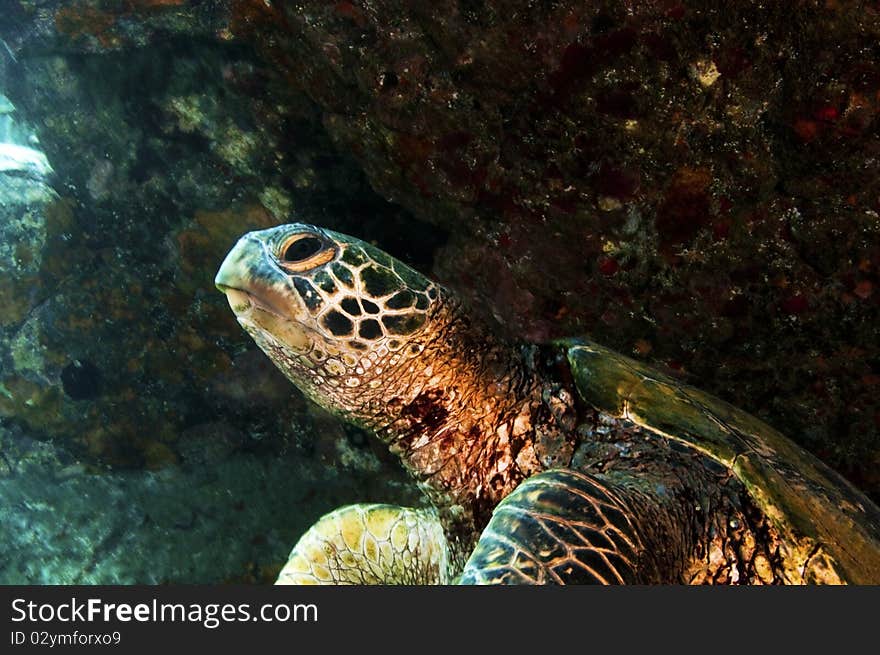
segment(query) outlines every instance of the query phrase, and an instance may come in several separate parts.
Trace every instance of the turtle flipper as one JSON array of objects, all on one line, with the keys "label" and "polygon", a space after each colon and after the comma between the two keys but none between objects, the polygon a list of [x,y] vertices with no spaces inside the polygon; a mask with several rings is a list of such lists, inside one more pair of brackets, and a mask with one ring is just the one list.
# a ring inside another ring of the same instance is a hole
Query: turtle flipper
[{"label": "turtle flipper", "polygon": [[784,578],[789,582],[880,584],[880,508],[834,471],[767,424],[721,400],[660,373],[641,363],[588,340],[563,342],[580,396],[590,405],[613,416],[624,418],[653,432],[696,449],[731,469],[746,487],[754,501],[784,538],[787,564]]},{"label": "turtle flipper", "polygon": [[632,511],[625,498],[594,477],[573,471],[560,469],[543,472],[526,480],[497,506],[459,580],[460,584],[622,584],[644,582],[653,577],[640,569],[644,548],[637,526],[631,521]]},{"label": "turtle flipper", "polygon": [[278,576],[276,584],[441,584],[449,582],[447,543],[439,520],[429,511],[382,504],[356,504],[342,507],[322,517],[302,536],[291,552],[288,561]]}]

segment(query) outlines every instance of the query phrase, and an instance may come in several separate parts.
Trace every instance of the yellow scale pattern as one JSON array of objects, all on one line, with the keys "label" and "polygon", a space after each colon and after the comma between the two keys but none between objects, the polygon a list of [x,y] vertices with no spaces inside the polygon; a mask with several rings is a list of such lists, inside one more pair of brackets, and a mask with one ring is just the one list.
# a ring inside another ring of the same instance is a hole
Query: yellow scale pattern
[{"label": "yellow scale pattern", "polygon": [[342,507],[324,516],[305,533],[292,550],[288,561],[280,573],[276,584],[306,585],[375,584],[445,584],[450,581],[449,560],[444,534],[437,516],[430,511],[380,504],[360,504]]}]

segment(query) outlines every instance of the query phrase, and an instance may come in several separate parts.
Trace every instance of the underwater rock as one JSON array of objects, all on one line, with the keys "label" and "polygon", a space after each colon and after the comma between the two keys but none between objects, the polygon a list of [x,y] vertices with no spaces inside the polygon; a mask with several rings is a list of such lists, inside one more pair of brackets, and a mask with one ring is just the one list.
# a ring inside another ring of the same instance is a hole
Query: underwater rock
[{"label": "underwater rock", "polygon": [[[36,143],[36,137],[21,120],[11,102],[0,92],[0,308],[0,336],[4,330],[22,320],[29,311],[39,303],[44,296],[41,272],[43,268],[52,205],[58,198],[49,183],[52,171],[45,154],[29,145]],[[4,353],[0,347],[0,363]]]},{"label": "underwater rock", "polygon": [[21,320],[41,299],[39,275],[43,261],[44,247],[46,243],[46,210],[56,198],[54,191],[44,183],[29,178],[0,173],[0,305],[4,308],[0,314],[0,330]]},{"label": "underwater rock", "polygon": [[0,576],[1,584],[158,584],[171,583],[272,582],[286,560],[291,544],[315,519],[340,503],[354,502],[366,488],[377,499],[416,501],[399,480],[365,475],[351,469],[343,473],[294,455],[211,454],[209,466],[165,467],[158,471],[107,471],[89,467],[50,443],[35,441],[0,427]]},{"label": "underwater rock", "polygon": [[17,174],[38,179],[44,179],[52,173],[52,169],[43,153],[28,147],[10,143],[0,143],[0,174]]}]

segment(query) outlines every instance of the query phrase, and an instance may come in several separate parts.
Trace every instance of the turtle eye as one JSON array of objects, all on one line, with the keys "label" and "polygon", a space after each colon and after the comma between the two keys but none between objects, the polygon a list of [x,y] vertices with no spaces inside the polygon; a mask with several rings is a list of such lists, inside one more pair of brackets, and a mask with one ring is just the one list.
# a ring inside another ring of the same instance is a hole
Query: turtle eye
[{"label": "turtle eye", "polygon": [[322,244],[320,240],[315,237],[308,237],[308,236],[289,243],[283,253],[283,261],[290,263],[298,263],[307,259],[318,252],[322,249]]},{"label": "turtle eye", "polygon": [[330,261],[335,253],[335,249],[326,245],[322,239],[310,234],[298,234],[291,237],[284,242],[280,249],[279,263],[286,269],[292,272],[301,272],[314,268]]}]

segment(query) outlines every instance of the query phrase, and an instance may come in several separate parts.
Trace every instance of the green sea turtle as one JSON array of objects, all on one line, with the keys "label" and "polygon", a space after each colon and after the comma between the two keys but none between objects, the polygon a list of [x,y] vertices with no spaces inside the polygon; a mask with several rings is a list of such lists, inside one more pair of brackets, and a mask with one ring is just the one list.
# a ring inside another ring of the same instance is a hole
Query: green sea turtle
[{"label": "green sea turtle", "polygon": [[496,327],[475,317],[455,295],[384,252],[358,239],[309,225],[292,223],[242,236],[226,258],[215,278],[242,326],[289,379],[308,397],[336,414],[377,434],[419,483],[433,507],[429,510],[382,505],[351,505],[324,516],[298,541],[277,581],[287,583],[880,583],[880,509],[848,482],[765,423],[725,403],[588,340],[574,339],[545,344],[509,344]]}]

